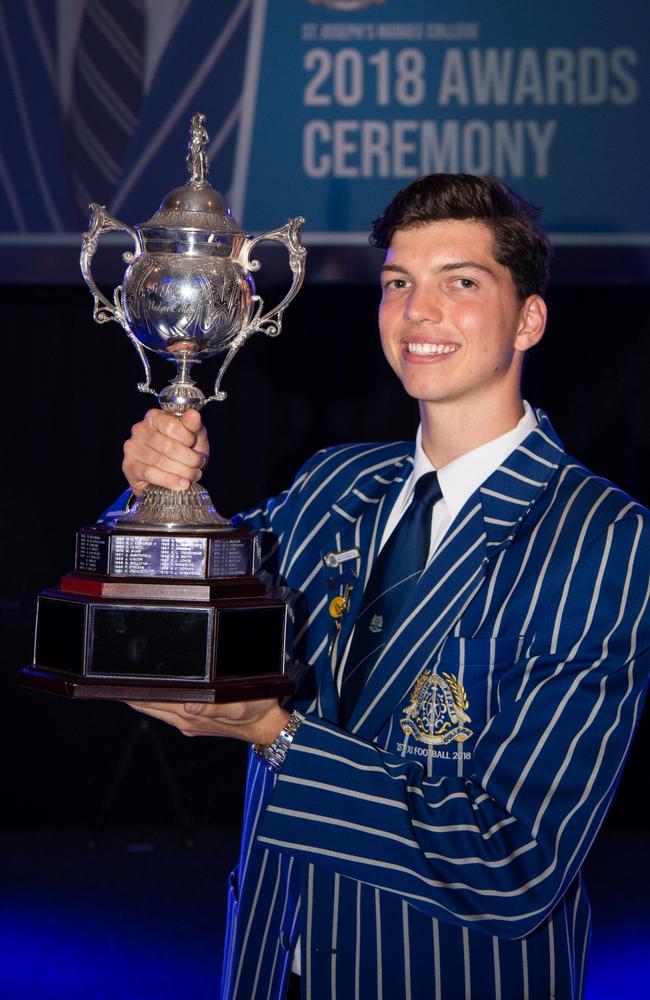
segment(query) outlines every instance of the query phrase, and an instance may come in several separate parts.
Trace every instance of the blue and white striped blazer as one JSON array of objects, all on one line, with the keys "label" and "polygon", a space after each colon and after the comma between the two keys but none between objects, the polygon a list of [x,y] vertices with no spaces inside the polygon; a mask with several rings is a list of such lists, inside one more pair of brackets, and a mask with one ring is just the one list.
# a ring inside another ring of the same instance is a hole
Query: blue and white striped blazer
[{"label": "blue and white striped blazer", "polygon": [[[542,412],[536,429],[475,492],[450,527],[386,645],[346,731],[338,727],[333,669],[351,629],[390,507],[412,466],[412,446],[403,444],[350,445],[320,452],[306,464],[289,491],[242,518],[263,532],[268,572],[299,595],[294,602],[295,658],[312,666],[295,702],[307,714],[277,780],[251,757],[240,863],[231,880],[222,997],[243,1000],[283,998],[294,945],[300,934],[304,998],[382,1000],[544,1000],[581,997],[591,918],[579,870],[614,793],[641,707],[649,671],[650,524],[647,510],[567,456]],[[328,570],[323,555],[356,547],[359,551],[350,612],[331,655],[329,602],[349,578],[349,562]],[[430,739],[436,697],[444,735]]]}]

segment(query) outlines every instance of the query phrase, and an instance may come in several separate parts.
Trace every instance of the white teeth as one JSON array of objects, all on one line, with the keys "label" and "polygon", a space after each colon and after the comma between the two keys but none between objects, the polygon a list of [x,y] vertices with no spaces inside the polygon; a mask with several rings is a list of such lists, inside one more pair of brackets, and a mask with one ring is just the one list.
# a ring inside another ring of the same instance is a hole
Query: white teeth
[{"label": "white teeth", "polygon": [[421,355],[438,354],[445,354],[453,352],[458,349],[457,345],[449,344],[439,344],[416,342],[409,342],[407,346],[409,353]]}]

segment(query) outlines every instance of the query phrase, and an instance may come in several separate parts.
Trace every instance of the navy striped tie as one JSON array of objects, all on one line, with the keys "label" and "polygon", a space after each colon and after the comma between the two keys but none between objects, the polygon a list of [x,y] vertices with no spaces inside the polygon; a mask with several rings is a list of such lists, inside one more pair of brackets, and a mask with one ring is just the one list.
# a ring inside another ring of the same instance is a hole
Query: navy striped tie
[{"label": "navy striped tie", "polygon": [[127,147],[136,128],[143,95],[144,71],[145,19],[144,0],[119,0],[115,3],[108,3],[104,0],[87,0],[75,55],[71,108],[68,141],[75,200],[81,212],[80,221],[87,222],[89,201],[95,201],[109,207],[122,173]]},{"label": "navy striped tie", "polygon": [[356,620],[354,633],[348,653],[343,674],[339,704],[339,720],[344,725],[348,722],[364,686],[381,652],[391,635],[399,615],[426,565],[430,546],[432,512],[433,504],[442,496],[435,471],[421,475],[416,484],[411,503],[377,557],[364,592],[362,607]]}]

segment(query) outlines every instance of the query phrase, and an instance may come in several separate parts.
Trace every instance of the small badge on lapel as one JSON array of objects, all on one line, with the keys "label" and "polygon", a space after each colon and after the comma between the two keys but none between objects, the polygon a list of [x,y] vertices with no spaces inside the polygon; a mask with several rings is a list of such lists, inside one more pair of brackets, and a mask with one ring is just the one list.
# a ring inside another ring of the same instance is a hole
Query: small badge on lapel
[{"label": "small badge on lapel", "polygon": [[352,589],[352,585],[348,584],[345,587],[342,595],[338,595],[331,600],[328,608],[329,614],[334,620],[334,631],[331,637],[328,648],[327,655],[331,655],[337,636],[341,629],[342,620],[349,610],[350,600]]},{"label": "small badge on lapel", "polygon": [[359,558],[360,552],[358,548],[355,547],[350,549],[339,551],[334,551],[326,553],[323,558],[326,566],[329,568],[337,568],[344,563],[354,559],[355,560]]},{"label": "small badge on lapel", "polygon": [[377,634],[381,632],[383,628],[383,616],[376,614],[375,613],[372,617],[368,626],[369,631],[375,634]]},{"label": "small badge on lapel", "polygon": [[331,617],[337,620],[341,619],[347,612],[349,609],[349,604],[352,587],[349,585],[345,587],[343,595],[336,596],[330,601],[329,608],[329,613]]},{"label": "small badge on lapel", "polygon": [[411,735],[418,741],[430,746],[446,745],[454,741],[462,743],[474,734],[465,724],[472,721],[466,710],[470,707],[464,685],[452,674],[445,673],[441,675],[428,671],[423,671],[418,678],[411,693],[411,700],[400,723],[405,735]]},{"label": "small badge on lapel", "polygon": [[322,559],[327,571],[327,579],[328,587],[332,588],[355,583],[357,579],[358,562],[360,558],[360,550],[356,547],[347,549],[322,552]]}]

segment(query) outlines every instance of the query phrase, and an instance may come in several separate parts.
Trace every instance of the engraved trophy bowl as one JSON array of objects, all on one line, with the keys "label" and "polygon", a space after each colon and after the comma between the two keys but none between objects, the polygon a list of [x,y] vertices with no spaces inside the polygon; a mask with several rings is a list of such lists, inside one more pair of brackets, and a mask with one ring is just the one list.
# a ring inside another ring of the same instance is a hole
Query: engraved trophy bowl
[{"label": "engraved trophy bowl", "polygon": [[[38,597],[33,664],[19,672],[22,684],[66,697],[207,701],[243,700],[287,694],[293,687],[287,654],[289,618],[285,597],[270,591],[260,573],[260,539],[250,527],[234,525],[217,513],[206,490],[194,483],[188,490],[174,491],[150,485],[127,511],[78,530],[75,569]],[[306,251],[301,242],[302,217],[290,218],[285,225],[256,237],[243,231],[222,196],[207,181],[205,116],[193,115],[187,157],[189,180],[169,193],[151,220],[133,228],[109,215],[103,206],[92,204],[89,229],[82,236],[81,270],[94,298],[93,317],[98,323],[119,322],[139,354],[146,375],[137,388],[156,397],[161,407],[175,416],[227,397],[220,383],[237,350],[258,330],[271,337],[280,333],[283,312],[302,284]],[[286,248],[293,280],[283,299],[266,313],[251,276],[261,265],[250,255],[263,240],[277,242]],[[92,279],[91,263],[102,234],[118,229],[129,233],[135,248],[122,255],[128,266],[110,301]],[[212,393],[207,398],[190,375],[193,366],[218,355],[222,358]],[[174,363],[177,373],[159,393],[152,386],[147,352],[158,354]]]}]

